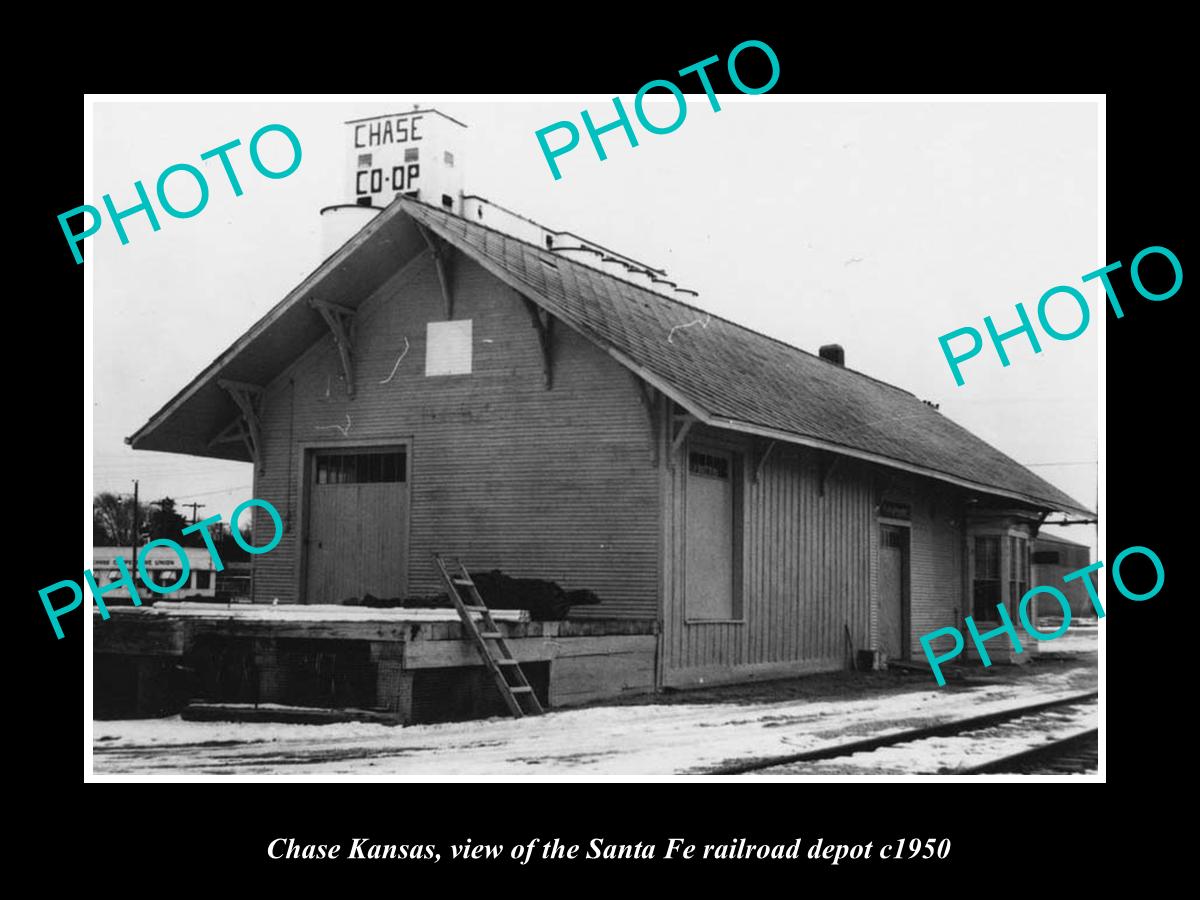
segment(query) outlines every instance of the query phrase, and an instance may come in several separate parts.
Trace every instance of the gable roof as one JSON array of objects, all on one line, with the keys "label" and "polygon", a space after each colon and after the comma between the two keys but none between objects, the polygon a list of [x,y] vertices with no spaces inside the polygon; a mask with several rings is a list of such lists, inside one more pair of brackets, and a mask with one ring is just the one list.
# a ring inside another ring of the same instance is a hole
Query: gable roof
[{"label": "gable roof", "polygon": [[[184,449],[175,441],[157,440],[182,413],[180,402],[219,378],[238,378],[224,370],[247,368],[238,358],[254,342],[276,357],[277,372],[284,367],[280,341],[271,339],[272,317],[284,318],[292,306],[302,306],[309,320],[318,318],[302,301],[315,293],[333,297],[323,281],[333,273],[345,281],[355,253],[372,262],[371,244],[386,243],[395,267],[422,244],[416,228],[401,228],[403,221],[424,226],[503,282],[583,335],[705,424],[832,451],[1050,510],[1093,515],[1086,507],[906,391],[619,278],[419,201],[400,196],[250,331],[231,348],[129,440],[133,446],[215,455],[214,449]],[[353,307],[366,298],[339,294],[337,302]],[[240,445],[225,445],[231,458],[239,458]],[[291,359],[305,350],[307,345],[290,347]],[[226,422],[237,413],[230,400]]]}]

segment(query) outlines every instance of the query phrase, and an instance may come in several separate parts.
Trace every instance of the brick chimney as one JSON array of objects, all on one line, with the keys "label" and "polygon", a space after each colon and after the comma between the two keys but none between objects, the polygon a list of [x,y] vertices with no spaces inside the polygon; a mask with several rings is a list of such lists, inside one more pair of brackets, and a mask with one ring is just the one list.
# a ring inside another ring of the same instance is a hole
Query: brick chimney
[{"label": "brick chimney", "polygon": [[840,366],[844,366],[845,358],[844,348],[838,344],[823,345],[819,349],[819,354],[821,358]]}]

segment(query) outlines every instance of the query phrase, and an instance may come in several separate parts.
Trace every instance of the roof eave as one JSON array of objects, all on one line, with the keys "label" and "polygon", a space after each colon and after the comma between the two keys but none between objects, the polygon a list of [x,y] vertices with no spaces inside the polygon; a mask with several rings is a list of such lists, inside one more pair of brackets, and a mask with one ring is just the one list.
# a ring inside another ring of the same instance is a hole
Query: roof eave
[{"label": "roof eave", "polygon": [[705,424],[800,445],[812,447],[930,478],[981,493],[1013,500],[1032,505],[1045,510],[1091,516],[1096,515],[1081,505],[1070,505],[973,481],[936,470],[892,458],[855,449],[742,421],[709,415],[705,420]]},{"label": "roof eave", "polygon": [[[686,411],[707,425],[817,448],[930,478],[982,493],[1019,501],[1045,510],[1077,513],[1090,516],[1096,515],[1080,505],[1068,505],[972,481],[914,464],[801,435],[715,415],[672,385],[669,381],[636,362],[606,341],[577,327],[569,321],[560,317],[560,321],[605,352],[620,364],[677,403]],[[428,225],[488,272],[522,296],[529,298],[553,315],[556,305],[530,285],[513,276],[503,267],[468,246],[463,246],[435,223]]]},{"label": "roof eave", "polygon": [[[138,446],[149,435],[164,424],[198,391],[218,376],[238,355],[249,344],[268,330],[275,321],[317,287],[357,249],[400,213],[402,206],[394,201],[318,266],[269,311],[245,332],[132,434],[124,439],[133,449],[148,449]],[[166,450],[157,447],[152,449],[168,452],[187,452]]]}]

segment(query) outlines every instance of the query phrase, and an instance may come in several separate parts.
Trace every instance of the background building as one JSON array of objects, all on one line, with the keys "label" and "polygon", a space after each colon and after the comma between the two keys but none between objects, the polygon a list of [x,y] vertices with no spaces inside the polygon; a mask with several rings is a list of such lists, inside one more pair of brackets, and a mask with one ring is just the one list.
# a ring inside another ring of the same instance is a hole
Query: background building
[{"label": "background building", "polygon": [[[1069,602],[1072,618],[1097,618],[1096,609],[1081,578],[1063,583],[1064,576],[1088,566],[1093,562],[1089,548],[1071,541],[1042,534],[1034,541],[1032,557],[1034,579],[1033,584],[1054,586],[1065,594]],[[1054,598],[1039,597],[1039,616],[1061,620],[1062,616],[1061,608]],[[1094,590],[1098,591],[1097,573],[1093,572],[1086,576],[1091,582]]]}]

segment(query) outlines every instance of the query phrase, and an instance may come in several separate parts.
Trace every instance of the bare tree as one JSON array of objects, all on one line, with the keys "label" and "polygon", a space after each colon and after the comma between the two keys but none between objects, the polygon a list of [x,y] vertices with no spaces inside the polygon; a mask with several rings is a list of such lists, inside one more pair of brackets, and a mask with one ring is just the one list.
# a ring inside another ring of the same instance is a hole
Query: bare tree
[{"label": "bare tree", "polygon": [[[100,492],[95,496],[93,504],[93,541],[96,546],[124,546],[133,542],[134,512],[132,499],[109,492]],[[140,521],[145,522],[147,509],[143,506]]]}]

